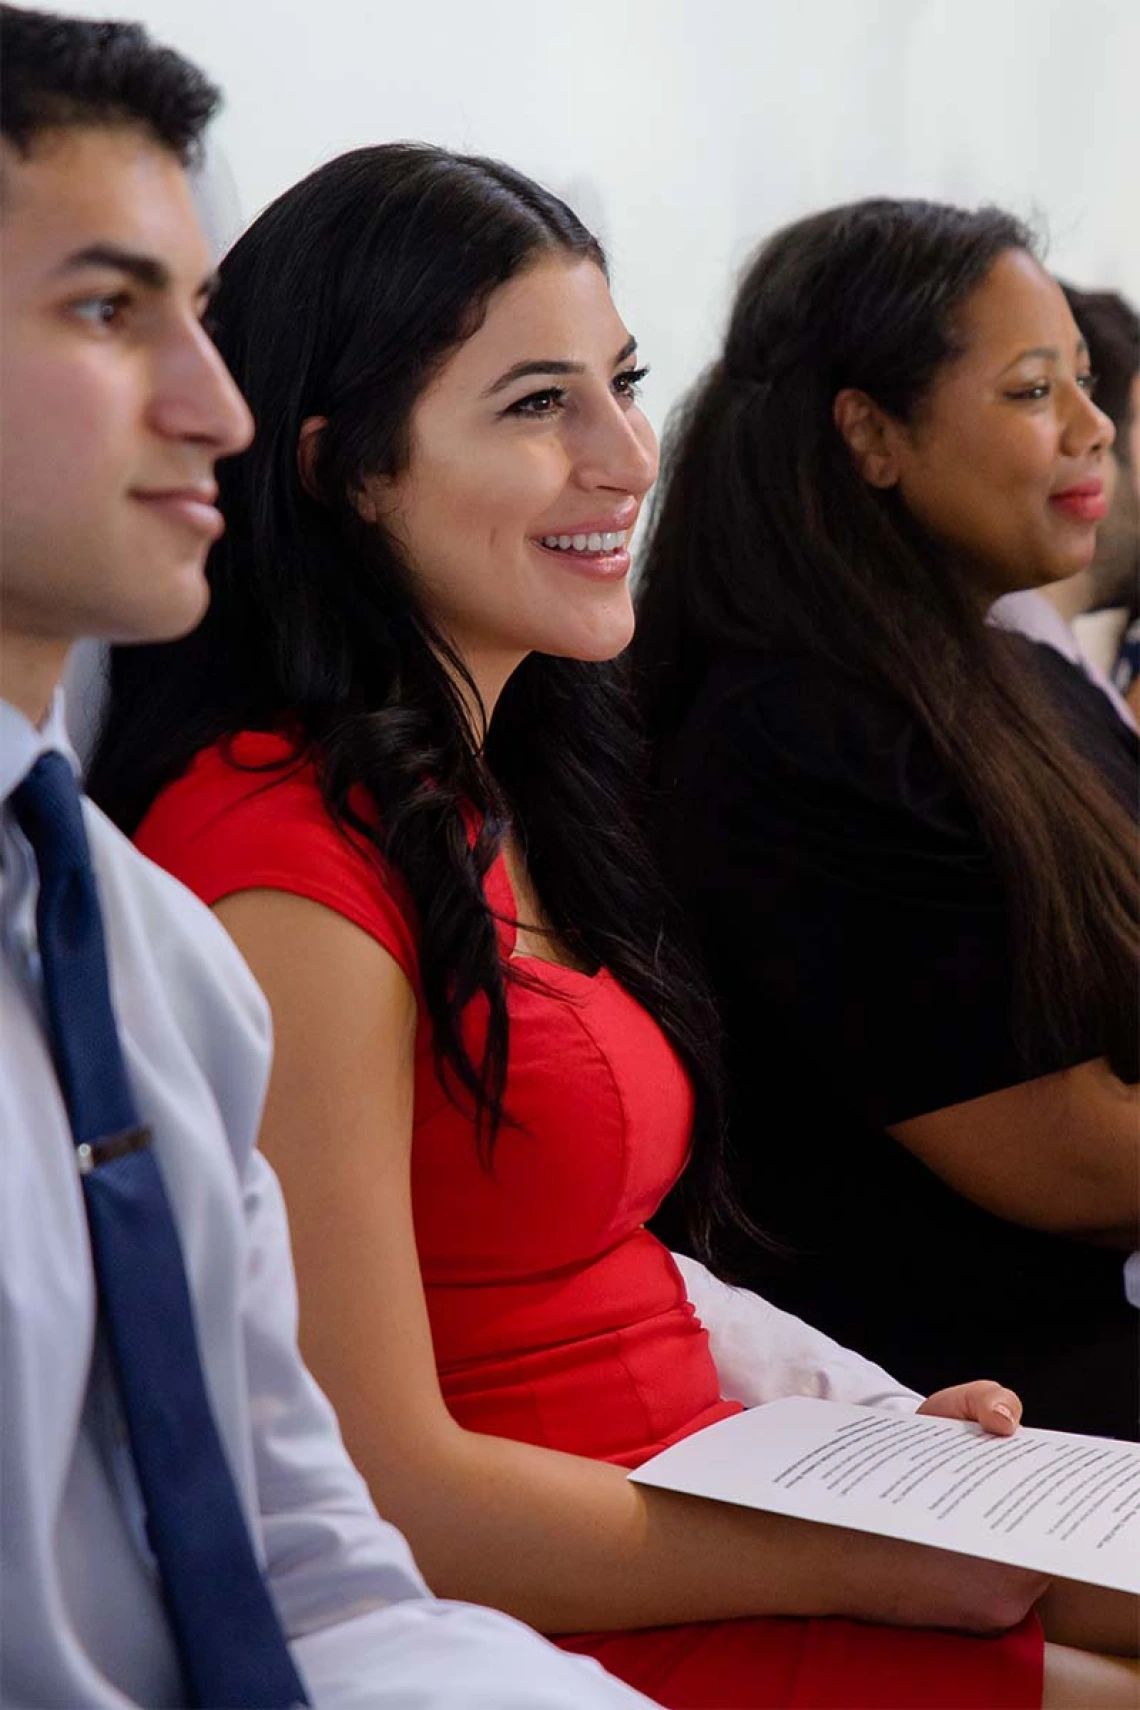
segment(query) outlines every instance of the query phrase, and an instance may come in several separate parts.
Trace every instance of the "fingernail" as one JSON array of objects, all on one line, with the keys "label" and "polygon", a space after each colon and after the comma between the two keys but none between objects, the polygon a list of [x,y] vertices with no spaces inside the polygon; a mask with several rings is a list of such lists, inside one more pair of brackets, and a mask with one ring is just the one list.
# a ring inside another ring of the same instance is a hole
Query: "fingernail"
[{"label": "fingernail", "polygon": [[1007,1419],[1012,1425],[1017,1423],[1016,1417],[1010,1408],[1004,1403],[994,1403],[993,1411]]}]

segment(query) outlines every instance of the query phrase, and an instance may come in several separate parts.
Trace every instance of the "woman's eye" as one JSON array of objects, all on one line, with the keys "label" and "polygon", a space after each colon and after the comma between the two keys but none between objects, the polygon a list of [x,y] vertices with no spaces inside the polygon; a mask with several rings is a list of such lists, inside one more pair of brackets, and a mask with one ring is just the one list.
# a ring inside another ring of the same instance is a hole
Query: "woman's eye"
[{"label": "woman's eye", "polygon": [[1051,387],[1049,382],[1043,381],[1011,392],[1007,394],[1010,398],[1020,401],[1041,401],[1050,395]]},{"label": "woman's eye", "polygon": [[1098,376],[1090,370],[1077,376],[1077,384],[1090,396],[1094,396],[1097,388]]},{"label": "woman's eye", "polygon": [[553,387],[528,395],[509,406],[503,414],[537,417],[547,416],[555,413],[564,405],[566,393],[563,388]]},{"label": "woman's eye", "polygon": [[637,398],[642,383],[649,373],[648,367],[624,370],[616,375],[613,382],[614,390],[622,397],[631,401]]}]

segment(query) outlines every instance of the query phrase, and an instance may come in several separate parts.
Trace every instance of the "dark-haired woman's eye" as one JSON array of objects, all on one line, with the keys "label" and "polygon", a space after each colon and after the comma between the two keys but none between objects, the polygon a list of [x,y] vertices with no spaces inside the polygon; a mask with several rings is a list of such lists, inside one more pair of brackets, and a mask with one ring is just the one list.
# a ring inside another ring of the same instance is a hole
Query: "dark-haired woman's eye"
[{"label": "dark-haired woman's eye", "polygon": [[1095,396],[1098,380],[1098,376],[1090,370],[1078,375],[1077,384],[1091,397]]},{"label": "dark-haired woman's eye", "polygon": [[640,367],[622,371],[615,376],[613,383],[614,389],[620,397],[630,401],[635,400],[639,393],[640,387],[649,372],[649,367]]},{"label": "dark-haired woman's eye", "polygon": [[552,387],[531,394],[515,402],[503,411],[504,415],[539,417],[549,416],[554,414],[564,406],[566,394],[564,388]]},{"label": "dark-haired woman's eye", "polygon": [[1042,401],[1050,395],[1052,385],[1047,381],[1042,381],[1029,386],[1008,392],[1007,396],[1016,401]]}]

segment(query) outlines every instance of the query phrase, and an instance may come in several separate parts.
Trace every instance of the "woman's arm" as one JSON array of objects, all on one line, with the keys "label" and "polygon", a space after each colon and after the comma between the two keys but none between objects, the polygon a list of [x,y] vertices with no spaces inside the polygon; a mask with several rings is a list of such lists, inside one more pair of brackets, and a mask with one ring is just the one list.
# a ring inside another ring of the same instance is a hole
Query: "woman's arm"
[{"label": "woman's arm", "polygon": [[757,1037],[776,1011],[779,1041],[808,1041],[815,1062],[828,1063],[849,1092],[849,1109],[874,1128],[883,1127],[961,1196],[1012,1222],[1093,1242],[1135,1245],[1140,1213],[1140,1090],[1122,1084],[1099,1059],[1025,1081],[1010,1037],[1009,900],[979,827],[921,727],[907,711],[828,672],[803,674],[798,665],[772,682],[762,670],[719,714],[688,767],[671,824],[678,884],[715,977],[730,1043]]},{"label": "woman's arm", "polygon": [[466,1431],[450,1417],[440,1392],[413,1233],[409,1177],[416,1012],[412,989],[394,961],[365,933],[314,902],[260,890],[227,898],[217,909],[267,992],[275,1022],[276,1056],[263,1133],[264,1147],[280,1174],[290,1214],[301,1301],[300,1334],[307,1360],[337,1408],[347,1445],[383,1514],[404,1529],[433,1590],[501,1607],[549,1632],[625,1628],[755,1614],[820,1613],[993,1632],[1018,1619],[1043,1586],[1039,1576],[892,1541],[632,1485],[613,1465]]},{"label": "woman's arm", "polygon": [[1120,1082],[1101,1059],[892,1125],[889,1132],[958,1192],[994,1214],[1028,1226],[1124,1247],[1135,1247],[1140,1229],[1140,1089]]}]

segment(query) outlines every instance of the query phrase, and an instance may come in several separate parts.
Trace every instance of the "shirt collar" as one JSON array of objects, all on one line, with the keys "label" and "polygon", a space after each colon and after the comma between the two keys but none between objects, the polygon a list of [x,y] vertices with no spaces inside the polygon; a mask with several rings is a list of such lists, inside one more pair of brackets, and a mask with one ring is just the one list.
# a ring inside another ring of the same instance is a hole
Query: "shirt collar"
[{"label": "shirt collar", "polygon": [[1084,662],[1074,631],[1051,602],[1035,589],[1027,589],[1003,596],[990,608],[989,621],[999,627],[1021,633],[1029,639],[1047,644],[1073,664],[1084,668]]},{"label": "shirt collar", "polygon": [[62,689],[57,688],[47,714],[38,728],[25,715],[9,702],[0,699],[0,803],[5,803],[42,754],[54,750],[64,754],[78,777],[80,770],[78,761],[67,735],[64,719],[64,699]]}]

